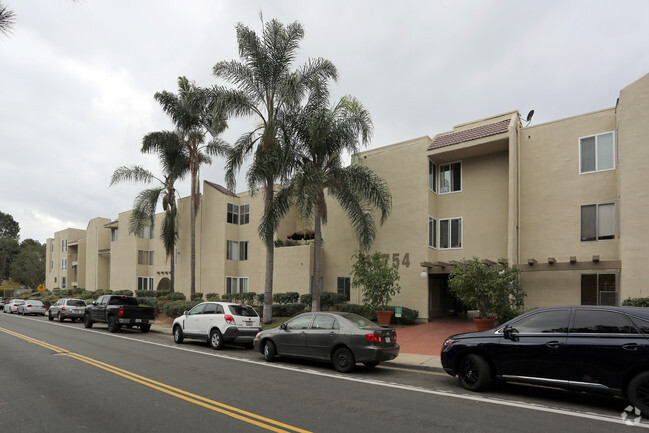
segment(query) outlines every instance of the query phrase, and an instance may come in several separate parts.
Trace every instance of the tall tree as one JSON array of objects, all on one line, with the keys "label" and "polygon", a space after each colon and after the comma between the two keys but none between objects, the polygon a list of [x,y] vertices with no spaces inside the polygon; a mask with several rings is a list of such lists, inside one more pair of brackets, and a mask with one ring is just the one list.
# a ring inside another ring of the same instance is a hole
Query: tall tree
[{"label": "tall tree", "polygon": [[17,240],[19,239],[19,235],[20,229],[19,223],[15,221],[12,215],[6,213],[0,212],[0,238],[8,237]]},{"label": "tall tree", "polygon": [[[200,186],[199,171],[201,164],[212,162],[211,156],[223,154],[228,146],[217,137],[225,127],[225,123],[214,118],[213,114],[217,95],[213,90],[199,87],[185,77],[180,76],[178,80],[178,94],[166,91],[155,93],[154,97],[161,104],[163,111],[169,115],[175,126],[177,134],[187,151],[189,160],[189,171],[191,176],[190,209],[190,292],[195,294],[196,240],[196,218],[200,204]],[[207,137],[209,132],[211,139]]]},{"label": "tall tree", "polygon": [[16,239],[9,237],[0,237],[0,283],[3,279],[7,279],[10,275],[10,267],[14,260],[16,256],[20,251],[19,243]]},{"label": "tall tree", "polygon": [[15,13],[11,10],[4,4],[0,1],[0,35],[9,35],[12,31],[13,26],[15,22]]},{"label": "tall tree", "polygon": [[263,322],[269,324],[272,320],[272,301],[274,254],[274,235],[282,217],[288,209],[288,201],[276,196],[275,184],[282,181],[289,171],[290,152],[277,137],[278,132],[277,121],[283,111],[302,100],[309,83],[317,79],[337,78],[336,67],[329,61],[321,58],[313,59],[297,70],[291,69],[304,35],[303,27],[297,21],[286,26],[275,19],[265,24],[262,19],[262,31],[261,35],[240,23],[236,27],[237,38],[240,60],[222,61],[216,64],[213,69],[214,75],[234,85],[235,89],[224,89],[217,106],[217,120],[221,121],[221,114],[228,116],[252,116],[258,120],[258,127],[243,134],[232,147],[226,163],[226,181],[231,190],[235,190],[235,176],[246,158],[252,157],[252,163],[246,174],[249,189],[254,192],[262,188],[264,201],[264,211],[258,230],[260,237],[266,246],[266,270],[264,290]]},{"label": "tall tree", "polygon": [[34,289],[41,283],[45,282],[45,269],[46,247],[38,242],[31,239],[27,239],[20,244],[20,251],[16,256],[10,268],[10,274],[13,280]]},{"label": "tall tree", "polygon": [[344,152],[357,153],[362,145],[367,146],[371,139],[373,128],[370,114],[357,99],[348,96],[342,98],[333,108],[329,107],[326,83],[319,83],[314,86],[307,103],[284,121],[285,129],[294,142],[296,169],[288,187],[302,219],[312,221],[314,225],[314,272],[312,296],[312,311],[320,311],[322,242],[322,225],[327,224],[328,214],[325,191],[337,200],[350,219],[362,250],[367,252],[377,233],[372,211],[378,210],[382,225],[391,211],[391,195],[386,182],[367,167],[359,164],[343,166]]},{"label": "tall tree", "polygon": [[132,181],[147,184],[157,181],[158,186],[146,189],[139,193],[134,202],[134,207],[129,220],[129,233],[137,234],[141,232],[147,224],[154,225],[156,207],[160,201],[165,214],[160,232],[160,238],[164,245],[167,259],[171,258],[170,269],[170,291],[175,292],[175,260],[174,253],[176,244],[179,237],[178,226],[178,218],[175,182],[183,179],[189,169],[187,150],[178,134],[170,131],[161,131],[148,134],[144,137],[141,151],[145,153],[157,152],[162,169],[162,178],[157,177],[151,172],[140,166],[122,166],[117,168],[113,174],[110,185],[126,181]]}]

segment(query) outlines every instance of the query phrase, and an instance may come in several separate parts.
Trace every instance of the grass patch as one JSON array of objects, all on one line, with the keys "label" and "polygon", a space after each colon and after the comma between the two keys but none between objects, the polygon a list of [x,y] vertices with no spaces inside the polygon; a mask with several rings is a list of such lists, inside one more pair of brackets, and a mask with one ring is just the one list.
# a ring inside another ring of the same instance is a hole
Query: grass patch
[{"label": "grass patch", "polygon": [[292,318],[290,317],[273,317],[271,323],[267,324],[262,323],[262,330],[272,329],[278,327],[282,324]]}]

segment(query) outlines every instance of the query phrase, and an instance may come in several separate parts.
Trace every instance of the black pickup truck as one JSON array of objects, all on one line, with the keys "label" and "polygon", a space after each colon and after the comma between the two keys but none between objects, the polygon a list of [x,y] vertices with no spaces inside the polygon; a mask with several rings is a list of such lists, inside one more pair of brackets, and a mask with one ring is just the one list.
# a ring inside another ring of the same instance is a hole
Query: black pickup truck
[{"label": "black pickup truck", "polygon": [[136,326],[140,328],[141,332],[148,332],[151,326],[155,321],[155,308],[148,306],[139,306],[136,298],[130,296],[116,295],[103,295],[90,305],[86,307],[84,318],[84,324],[85,328],[91,328],[94,322],[108,323],[108,330],[112,333],[118,332],[123,325],[130,327]]}]

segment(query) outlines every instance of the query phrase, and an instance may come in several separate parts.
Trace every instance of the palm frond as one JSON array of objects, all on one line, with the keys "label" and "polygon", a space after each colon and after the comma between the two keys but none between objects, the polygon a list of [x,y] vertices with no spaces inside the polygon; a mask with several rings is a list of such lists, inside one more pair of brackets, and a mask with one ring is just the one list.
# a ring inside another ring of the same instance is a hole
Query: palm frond
[{"label": "palm frond", "polygon": [[141,166],[133,165],[135,166],[121,166],[116,169],[113,174],[111,178],[110,186],[119,183],[127,181],[139,182],[147,184],[151,182],[156,179],[159,180],[150,171],[146,169]]}]

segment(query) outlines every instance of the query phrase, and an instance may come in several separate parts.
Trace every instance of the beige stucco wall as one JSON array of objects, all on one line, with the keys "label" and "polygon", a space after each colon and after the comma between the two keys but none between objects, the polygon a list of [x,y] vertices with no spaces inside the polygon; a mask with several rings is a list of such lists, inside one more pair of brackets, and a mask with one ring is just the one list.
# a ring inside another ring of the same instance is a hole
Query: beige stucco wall
[{"label": "beige stucco wall", "polygon": [[[72,268],[71,253],[76,254],[77,249],[76,247],[71,251],[69,245],[67,251],[62,251],[62,244],[63,240],[67,240],[68,244],[79,241],[85,234],[85,230],[69,228],[54,233],[54,238],[47,239],[46,254],[46,288],[50,289],[57,288],[61,288],[62,277],[66,277],[66,289],[72,288],[72,282],[71,278],[74,277],[74,271]],[[67,270],[62,271],[62,259],[67,257]],[[53,261],[53,267],[50,266],[51,261]],[[52,252],[52,244],[54,247]]]}]

